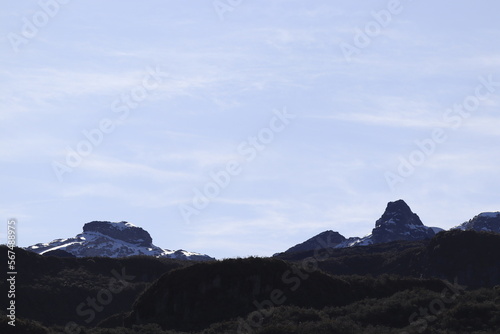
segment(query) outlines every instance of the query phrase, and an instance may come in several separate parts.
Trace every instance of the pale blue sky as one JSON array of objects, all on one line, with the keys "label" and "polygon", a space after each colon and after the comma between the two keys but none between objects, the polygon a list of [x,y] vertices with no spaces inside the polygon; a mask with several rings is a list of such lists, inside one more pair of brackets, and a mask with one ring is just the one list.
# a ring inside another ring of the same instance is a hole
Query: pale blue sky
[{"label": "pale blue sky", "polygon": [[[156,246],[197,251],[220,258],[253,255],[272,255],[329,228],[350,237],[368,235],[390,200],[405,199],[426,225],[451,228],[481,212],[500,210],[498,199],[500,153],[500,4],[496,1],[379,1],[242,1],[229,11],[218,13],[211,1],[45,1],[53,4],[44,10],[37,1],[4,1],[0,15],[0,111],[1,217],[19,219],[19,245],[24,246],[79,234],[84,223],[94,220],[128,221],[149,231]],[[186,223],[178,207],[191,206],[195,188],[202,190],[211,181],[210,173],[224,170],[228,161],[238,161],[241,170],[220,193]],[[89,154],[69,173],[57,176],[52,165],[65,164],[68,153],[87,139],[82,132],[98,128],[102,120],[116,121],[128,107],[129,115],[90,146]],[[295,116],[279,132],[275,132],[252,160],[240,152],[249,137],[265,134],[278,110]],[[436,141],[425,156],[414,141],[428,142],[437,127],[445,140]],[[400,158],[415,161],[412,173],[398,172]],[[347,60],[340,45],[358,48]],[[387,172],[398,177],[392,188],[386,180]],[[133,92],[140,103],[123,100]],[[462,104],[471,111],[448,110]],[[367,30],[371,36],[360,37],[358,32]],[[380,23],[376,22],[372,12],[380,13]],[[155,79],[147,72],[157,71]]]}]

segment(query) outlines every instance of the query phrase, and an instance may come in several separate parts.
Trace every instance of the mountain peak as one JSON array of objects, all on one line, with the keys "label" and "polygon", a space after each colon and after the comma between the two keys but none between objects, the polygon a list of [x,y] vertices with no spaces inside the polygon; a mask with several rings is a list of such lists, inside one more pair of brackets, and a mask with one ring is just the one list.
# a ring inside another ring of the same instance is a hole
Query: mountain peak
[{"label": "mountain peak", "polygon": [[381,218],[376,221],[375,227],[372,231],[372,237],[373,243],[380,243],[398,240],[419,240],[432,238],[435,234],[431,228],[424,226],[418,215],[413,212],[404,200],[398,200],[393,202],[389,202],[386,209]]},{"label": "mountain peak", "polygon": [[396,201],[388,203],[386,209],[381,218],[376,221],[376,227],[384,226],[388,224],[405,225],[413,225],[422,226],[424,225],[420,219],[417,214],[413,213],[409,206],[406,203],[406,202],[400,199]]},{"label": "mountain peak", "polygon": [[86,223],[83,227],[83,232],[85,233],[92,232],[99,233],[112,238],[127,242],[128,243],[144,247],[152,246],[152,239],[149,233],[141,228],[134,225],[130,223],[124,221],[120,222],[98,221],[91,221],[93,222]]}]

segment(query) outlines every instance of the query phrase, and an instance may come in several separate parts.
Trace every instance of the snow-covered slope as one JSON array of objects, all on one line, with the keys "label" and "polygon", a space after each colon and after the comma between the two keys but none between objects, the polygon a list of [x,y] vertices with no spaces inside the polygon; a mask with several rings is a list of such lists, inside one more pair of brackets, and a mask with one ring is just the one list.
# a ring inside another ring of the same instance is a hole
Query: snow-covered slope
[{"label": "snow-covered slope", "polygon": [[77,257],[90,257],[99,256],[116,258],[137,255],[145,255],[158,257],[171,258],[186,260],[196,260],[201,261],[214,259],[207,255],[181,250],[174,251],[160,248],[152,243],[152,239],[148,232],[139,227],[127,222],[112,222],[94,221],[84,225],[83,232],[72,238],[62,239],[57,239],[48,243],[41,243],[27,247],[26,249],[43,255],[43,254],[57,250],[62,250],[71,254]]},{"label": "snow-covered slope", "polygon": [[500,212],[484,212],[474,217],[470,220],[454,228],[456,229],[481,231],[492,232],[500,233]]}]

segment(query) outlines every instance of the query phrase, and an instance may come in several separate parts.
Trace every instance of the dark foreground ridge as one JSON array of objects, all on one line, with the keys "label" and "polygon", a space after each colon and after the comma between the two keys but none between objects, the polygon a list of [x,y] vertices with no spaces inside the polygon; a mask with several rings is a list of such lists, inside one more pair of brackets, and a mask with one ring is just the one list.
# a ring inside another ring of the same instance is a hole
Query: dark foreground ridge
[{"label": "dark foreground ridge", "polygon": [[[500,325],[500,234],[486,232],[454,230],[440,233],[430,240],[410,241],[397,241],[363,247],[334,248],[282,254],[274,258],[252,258],[207,262],[184,261],[146,256],[119,258],[88,257],[82,258],[43,256],[16,248],[17,262],[25,269],[16,282],[17,324],[14,332],[7,323],[5,299],[2,299],[0,333],[86,333],[90,334],[183,333],[209,334],[222,333],[399,333],[496,333]],[[1,292],[6,294],[7,284],[3,280],[0,284]],[[6,258],[7,247],[1,245],[0,252]]]}]

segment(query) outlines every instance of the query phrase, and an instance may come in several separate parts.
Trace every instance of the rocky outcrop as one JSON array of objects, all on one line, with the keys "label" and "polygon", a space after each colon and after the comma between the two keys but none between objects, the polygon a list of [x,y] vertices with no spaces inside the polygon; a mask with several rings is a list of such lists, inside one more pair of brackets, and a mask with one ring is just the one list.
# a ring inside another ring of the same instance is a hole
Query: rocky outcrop
[{"label": "rocky outcrop", "polygon": [[93,221],[85,224],[83,227],[83,232],[97,232],[115,239],[124,241],[128,243],[133,244],[140,246],[147,247],[152,244],[152,239],[149,233],[140,227],[135,226],[132,224],[125,222],[114,223],[106,221]]},{"label": "rocky outcrop", "polygon": [[405,240],[410,241],[428,239],[432,238],[435,234],[433,229],[424,225],[417,214],[413,213],[409,206],[403,201],[403,200],[399,200],[394,202],[389,202],[386,209],[381,218],[376,221],[371,237],[373,243],[382,243],[400,240]]}]

